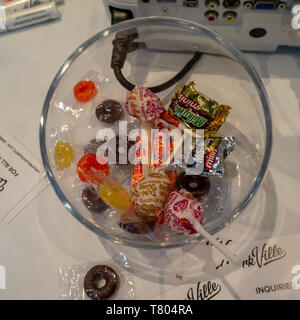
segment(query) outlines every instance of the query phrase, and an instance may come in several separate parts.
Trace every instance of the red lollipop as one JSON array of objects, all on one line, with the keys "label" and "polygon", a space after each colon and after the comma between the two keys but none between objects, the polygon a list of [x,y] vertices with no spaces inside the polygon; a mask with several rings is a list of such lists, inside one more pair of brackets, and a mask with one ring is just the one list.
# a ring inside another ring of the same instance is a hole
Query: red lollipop
[{"label": "red lollipop", "polygon": [[206,231],[202,225],[202,216],[203,212],[200,203],[194,198],[192,194],[183,189],[179,191],[175,191],[170,194],[167,201],[164,212],[165,220],[173,230],[190,234],[199,233],[209,241],[229,259],[237,265],[241,265],[241,260],[229,250]]},{"label": "red lollipop", "polygon": [[87,102],[93,98],[96,94],[97,93],[97,89],[93,81],[81,81],[77,83],[74,88],[74,95],[78,102]]},{"label": "red lollipop", "polygon": [[[82,182],[85,182],[97,184],[102,184],[104,180],[109,174],[109,167],[107,163],[102,158],[98,156],[97,157],[95,153],[88,153],[90,154],[85,154],[79,161],[77,165],[77,174],[79,178]],[[100,160],[103,163],[99,163]]]},{"label": "red lollipop", "polygon": [[199,202],[189,193],[186,190],[182,189],[179,191],[174,191],[169,195],[165,209],[165,219],[172,229],[176,231],[183,232],[188,234],[192,234],[197,232],[197,225],[202,225],[202,217],[203,211],[201,206]]}]

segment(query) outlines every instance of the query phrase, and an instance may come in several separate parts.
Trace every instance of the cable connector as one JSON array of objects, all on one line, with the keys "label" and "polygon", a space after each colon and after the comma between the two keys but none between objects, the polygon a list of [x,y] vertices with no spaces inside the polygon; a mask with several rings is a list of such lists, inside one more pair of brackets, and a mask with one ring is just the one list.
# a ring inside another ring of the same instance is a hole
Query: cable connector
[{"label": "cable connector", "polygon": [[132,30],[128,30],[121,32],[117,33],[115,38],[112,43],[113,44],[113,48],[111,62],[111,66],[113,69],[117,67],[120,69],[122,69],[126,60],[127,54],[128,53],[137,50],[139,47],[139,43],[133,41],[138,38],[138,35],[134,30],[130,29]]}]

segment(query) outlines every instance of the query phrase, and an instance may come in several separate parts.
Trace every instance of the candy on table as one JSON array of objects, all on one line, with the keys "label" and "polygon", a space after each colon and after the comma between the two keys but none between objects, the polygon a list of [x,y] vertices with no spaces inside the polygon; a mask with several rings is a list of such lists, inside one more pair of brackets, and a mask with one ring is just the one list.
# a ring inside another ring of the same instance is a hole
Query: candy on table
[{"label": "candy on table", "polygon": [[79,178],[82,182],[86,182],[94,184],[102,184],[104,180],[109,174],[109,167],[107,163],[100,157],[93,153],[88,153],[83,156],[78,162],[77,167],[77,174]]},{"label": "candy on table", "polygon": [[199,202],[194,198],[192,194],[183,189],[179,191],[175,191],[171,192],[167,200],[164,212],[165,220],[173,230],[189,234],[193,234],[197,232],[194,227],[194,222],[195,220],[202,224],[202,217],[203,211],[201,206]]},{"label": "candy on table", "polygon": [[100,213],[104,211],[108,207],[100,197],[98,193],[93,186],[88,186],[83,190],[81,195],[82,199],[83,202],[87,209],[88,209],[94,212]]},{"label": "candy on table", "polygon": [[99,121],[103,121],[109,123],[115,122],[115,121],[119,120],[122,114],[122,108],[121,104],[118,101],[110,99],[109,100],[105,100],[99,104],[96,108],[95,112],[96,116]]},{"label": "candy on table", "polygon": [[162,170],[156,170],[152,167],[149,175],[141,179],[133,191],[132,199],[135,205],[141,213],[151,216],[159,216],[163,209],[167,198],[169,193],[170,181],[166,173]]},{"label": "candy on table", "polygon": [[117,209],[122,210],[128,210],[132,203],[132,201],[131,197],[129,193],[121,184],[106,180],[107,181],[104,181],[102,185],[98,187],[98,192],[103,201],[110,206]]},{"label": "candy on table", "polygon": [[66,167],[70,165],[73,159],[73,151],[72,147],[68,142],[62,141],[58,141],[55,146],[54,151],[54,157],[55,163],[58,169],[61,169]]},{"label": "candy on table", "polygon": [[93,81],[80,81],[75,85],[74,90],[74,95],[77,101],[80,102],[87,102],[91,100],[96,94],[97,93],[97,89]]}]

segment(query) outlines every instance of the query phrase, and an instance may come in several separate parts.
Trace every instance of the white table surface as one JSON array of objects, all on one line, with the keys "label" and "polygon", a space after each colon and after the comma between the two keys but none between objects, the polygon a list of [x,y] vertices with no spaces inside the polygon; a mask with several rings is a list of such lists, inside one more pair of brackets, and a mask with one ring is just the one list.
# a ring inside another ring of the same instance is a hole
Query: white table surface
[{"label": "white table surface", "polygon": [[[101,0],[66,0],[64,5],[59,7],[62,16],[62,20],[0,36],[0,97],[1,105],[0,124],[5,128],[36,156],[40,159],[39,142],[39,119],[44,99],[50,84],[57,71],[69,54],[84,41],[110,24]],[[45,190],[26,207],[13,222],[1,228],[0,239],[0,265],[5,266],[7,274],[7,290],[0,290],[0,299],[59,299],[58,267],[104,260],[110,258],[106,248],[93,233],[88,230],[73,218],[62,205],[49,184]],[[300,74],[300,50],[285,48],[275,53],[247,54],[253,64],[262,78],[270,97],[273,122],[274,145],[269,170],[263,184],[253,202],[243,213],[245,217],[253,215],[253,210],[259,210],[259,194],[265,190],[267,196],[265,202],[272,203],[263,208],[265,217],[271,216],[275,217],[272,223],[265,219],[256,229],[256,239],[300,233],[299,191],[300,187]],[[136,298],[148,298],[171,287],[162,276],[159,282],[135,276]],[[242,226],[237,226],[242,233]]]}]

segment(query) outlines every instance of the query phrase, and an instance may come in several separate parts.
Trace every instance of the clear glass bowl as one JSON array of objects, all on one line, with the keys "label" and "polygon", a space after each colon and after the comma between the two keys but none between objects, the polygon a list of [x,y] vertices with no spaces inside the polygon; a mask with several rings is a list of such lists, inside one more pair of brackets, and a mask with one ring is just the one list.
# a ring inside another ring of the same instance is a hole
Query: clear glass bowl
[{"label": "clear glass bowl", "polygon": [[[201,236],[197,234],[190,236],[172,231],[165,225],[158,225],[153,233],[146,235],[137,235],[129,233],[119,228],[114,218],[114,210],[108,210],[102,214],[92,214],[83,204],[80,195],[83,185],[76,176],[76,162],[82,155],[84,145],[96,137],[97,131],[106,126],[95,119],[94,112],[95,105],[91,102],[84,105],[76,103],[72,95],[74,85],[80,80],[93,78],[100,86],[98,101],[107,98],[125,102],[128,91],[119,84],[110,65],[111,61],[112,43],[118,31],[133,30],[139,34],[136,41],[145,43],[146,47],[129,53],[122,72],[130,82],[150,87],[163,83],[179,72],[196,50],[203,53],[200,59],[180,82],[168,89],[157,94],[167,107],[178,86],[191,80],[195,80],[197,89],[209,97],[223,104],[230,105],[232,109],[225,123],[217,134],[223,136],[234,136],[236,140],[236,150],[225,160],[225,175],[221,178],[211,178],[211,191],[204,203],[205,228],[213,235],[234,220],[254,196],[265,174],[270,156],[272,141],[271,119],[266,91],[257,73],[241,53],[230,43],[214,32],[198,24],[179,19],[150,17],[127,21],[110,27],[94,36],[79,47],[66,61],[60,69],[53,81],[46,97],[40,122],[40,142],[42,159],[49,179],[56,193],[65,207],[76,219],[98,235],[125,245],[146,248],[157,248],[176,247],[201,240]],[[57,141],[62,139],[72,143],[75,155],[74,164],[63,170],[56,170],[53,151]],[[123,119],[128,120],[133,127],[137,127],[137,121],[123,112]],[[119,174],[125,182],[130,180],[130,168],[127,173],[123,169]],[[118,166],[112,169],[118,175]]]}]

